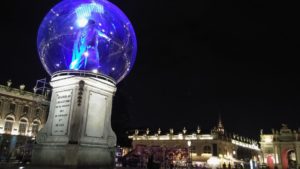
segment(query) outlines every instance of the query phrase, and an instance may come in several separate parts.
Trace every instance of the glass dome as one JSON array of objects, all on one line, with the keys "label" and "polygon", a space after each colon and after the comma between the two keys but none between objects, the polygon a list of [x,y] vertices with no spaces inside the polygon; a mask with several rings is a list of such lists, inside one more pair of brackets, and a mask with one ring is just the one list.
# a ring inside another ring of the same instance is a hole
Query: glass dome
[{"label": "glass dome", "polygon": [[105,0],[64,0],[52,8],[43,20],[39,28],[37,40],[37,46],[40,59],[47,72],[51,75],[55,72],[63,70],[83,70],[106,75],[112,78],[119,83],[129,72],[134,64],[137,48],[134,30],[129,20],[121,10],[113,4]]}]

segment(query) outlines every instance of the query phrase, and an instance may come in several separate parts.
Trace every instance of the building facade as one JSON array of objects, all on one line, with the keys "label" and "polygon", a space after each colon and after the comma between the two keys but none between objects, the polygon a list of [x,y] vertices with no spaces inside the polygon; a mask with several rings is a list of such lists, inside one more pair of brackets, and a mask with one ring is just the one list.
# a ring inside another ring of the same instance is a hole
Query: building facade
[{"label": "building facade", "polygon": [[2,157],[5,152],[13,151],[17,147],[26,143],[26,141],[30,140],[35,137],[37,133],[44,125],[46,121],[48,114],[49,101],[47,96],[29,92],[24,90],[26,85],[20,85],[20,89],[12,88],[11,86],[12,82],[8,81],[6,86],[0,84],[0,150]]},{"label": "building facade", "polygon": [[161,165],[166,165],[165,168],[171,165],[182,166],[191,165],[196,166],[200,166],[212,168],[211,160],[214,156],[214,162],[217,168],[254,168],[258,166],[260,153],[260,149],[257,142],[252,139],[247,138],[233,134],[226,134],[223,125],[220,119],[217,127],[213,128],[209,134],[202,134],[199,126],[194,133],[188,133],[185,128],[179,133],[175,134],[173,129],[170,129],[166,134],[162,134],[160,128],[155,134],[150,134],[149,128],[142,133],[138,130],[135,130],[135,133],[129,137],[132,141],[133,150],[132,154],[136,156],[142,155],[147,157],[139,157],[142,158],[149,158],[149,155],[154,155],[157,160],[155,161],[160,161]]},{"label": "building facade", "polygon": [[273,128],[271,133],[263,133],[262,129],[261,131],[261,141],[260,141],[263,159],[263,162],[271,169],[277,168],[280,169],[300,169],[300,129],[298,129],[298,131],[290,129],[284,124],[282,124],[282,126],[280,130],[274,130]]}]

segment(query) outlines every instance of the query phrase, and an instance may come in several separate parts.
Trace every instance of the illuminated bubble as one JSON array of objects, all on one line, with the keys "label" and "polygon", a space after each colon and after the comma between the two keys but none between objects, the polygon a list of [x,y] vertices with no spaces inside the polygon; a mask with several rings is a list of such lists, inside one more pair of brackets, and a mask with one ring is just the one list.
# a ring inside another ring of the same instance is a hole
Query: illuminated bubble
[{"label": "illuminated bubble", "polygon": [[80,70],[103,74],[112,77],[116,82],[120,82],[129,72],[134,64],[137,48],[134,30],[130,22],[123,12],[117,7],[111,3],[105,0],[64,0],[52,8],[41,23],[38,33],[37,43],[38,51],[41,61],[47,72],[51,75],[57,71],[66,70]]}]

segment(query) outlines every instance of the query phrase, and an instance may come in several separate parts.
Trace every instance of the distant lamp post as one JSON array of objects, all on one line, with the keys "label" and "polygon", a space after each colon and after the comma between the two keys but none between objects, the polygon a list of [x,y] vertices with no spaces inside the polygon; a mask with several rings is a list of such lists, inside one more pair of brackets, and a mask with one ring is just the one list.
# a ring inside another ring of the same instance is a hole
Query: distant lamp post
[{"label": "distant lamp post", "polygon": [[20,94],[24,94],[25,85],[23,84],[21,85],[20,85],[19,89],[20,87]]},{"label": "distant lamp post", "polygon": [[192,144],[190,140],[187,141],[188,151],[188,155],[187,164],[188,168],[191,168],[192,164],[191,150],[191,146]]},{"label": "distant lamp post", "polygon": [[23,84],[21,85],[20,86],[20,90],[24,90],[25,89],[25,85]]},{"label": "distant lamp post", "polygon": [[35,95],[38,89],[36,86],[33,88],[34,93]]},{"label": "distant lamp post", "polygon": [[187,132],[187,130],[184,126],[183,130],[183,134],[186,134]]},{"label": "distant lamp post", "polygon": [[11,87],[12,81],[10,80],[7,81],[7,86],[10,87]]},{"label": "distant lamp post", "polygon": [[159,127],[157,134],[160,135],[161,133],[161,129]]},{"label": "distant lamp post", "polygon": [[5,88],[9,91],[11,91],[11,88],[12,82],[13,81],[9,80],[7,82],[7,88]]},{"label": "distant lamp post", "polygon": [[214,156],[210,157],[207,161],[208,165],[213,169],[216,169],[220,164],[220,159],[218,157]]},{"label": "distant lamp post", "polygon": [[135,129],[135,135],[138,135],[139,134],[139,130],[137,129]]},{"label": "distant lamp post", "polygon": [[172,128],[168,131],[170,131],[170,134],[174,134],[174,129]]},{"label": "distant lamp post", "polygon": [[198,125],[197,130],[197,134],[200,134],[201,133],[201,129]]}]

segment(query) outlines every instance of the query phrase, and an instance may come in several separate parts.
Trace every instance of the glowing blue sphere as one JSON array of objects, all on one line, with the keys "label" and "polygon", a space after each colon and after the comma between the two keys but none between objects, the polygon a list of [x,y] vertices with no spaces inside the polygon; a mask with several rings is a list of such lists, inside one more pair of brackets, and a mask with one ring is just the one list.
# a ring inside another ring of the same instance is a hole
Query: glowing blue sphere
[{"label": "glowing blue sphere", "polygon": [[66,70],[83,70],[106,75],[112,78],[119,83],[129,72],[134,64],[137,48],[134,30],[129,20],[121,10],[113,4],[105,0],[64,0],[52,8],[43,20],[39,28],[37,42],[38,52],[42,63],[47,72],[51,75],[57,71]]}]

